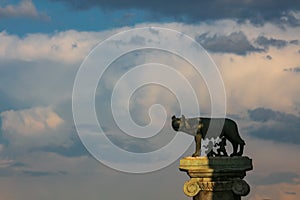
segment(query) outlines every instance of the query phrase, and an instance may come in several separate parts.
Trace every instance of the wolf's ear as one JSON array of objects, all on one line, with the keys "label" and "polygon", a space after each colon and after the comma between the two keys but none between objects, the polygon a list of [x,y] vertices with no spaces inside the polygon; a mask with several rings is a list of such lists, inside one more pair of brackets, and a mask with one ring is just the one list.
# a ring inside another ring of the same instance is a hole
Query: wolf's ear
[{"label": "wolf's ear", "polygon": [[182,113],[182,119],[185,120],[185,117]]},{"label": "wolf's ear", "polygon": [[176,119],[176,116],[174,114],[172,117],[172,120]]}]

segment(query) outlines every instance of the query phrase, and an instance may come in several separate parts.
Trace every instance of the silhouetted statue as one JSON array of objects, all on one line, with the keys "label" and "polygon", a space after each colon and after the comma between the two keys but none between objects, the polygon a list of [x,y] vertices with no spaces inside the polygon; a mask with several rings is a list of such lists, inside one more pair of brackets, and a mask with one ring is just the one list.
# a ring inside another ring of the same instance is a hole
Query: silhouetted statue
[{"label": "silhouetted statue", "polygon": [[217,149],[217,153],[216,156],[228,156],[225,146],[226,146],[226,138],[224,137],[222,137],[221,141],[218,143],[214,145],[220,148]]},{"label": "silhouetted statue", "polygon": [[[172,128],[176,131],[181,131],[195,136],[196,150],[192,157],[200,156],[201,140],[203,138],[207,135],[209,125],[212,124],[212,126],[218,124],[222,124],[224,121],[223,127],[221,127],[221,131],[220,138],[224,138],[223,144],[219,145],[220,146],[219,155],[222,151],[224,155],[224,149],[227,155],[227,153],[225,149],[226,139],[232,143],[233,149],[233,153],[229,156],[242,156],[245,143],[240,136],[238,130],[237,124],[233,120],[226,118],[225,119],[219,118],[204,118],[200,117],[194,118],[188,118],[187,120],[183,114],[182,117],[178,118],[175,116],[172,117]],[[238,150],[238,146],[240,146],[239,153]],[[216,131],[220,127],[216,127]]]},{"label": "silhouetted statue", "polygon": [[[225,146],[226,146],[226,138],[224,137],[222,137],[221,141],[217,143],[213,144],[214,143],[212,141],[208,141],[210,142],[205,146],[203,144],[203,147],[207,149],[205,152],[208,158],[209,157],[219,157],[228,156]],[[214,148],[213,147],[217,148],[217,152],[218,153],[214,152]]]},{"label": "silhouetted statue", "polygon": [[213,150],[214,145],[212,141],[208,141],[210,142],[205,146],[204,146],[207,150],[205,152],[207,156],[207,157],[211,157],[216,156],[216,154]]}]

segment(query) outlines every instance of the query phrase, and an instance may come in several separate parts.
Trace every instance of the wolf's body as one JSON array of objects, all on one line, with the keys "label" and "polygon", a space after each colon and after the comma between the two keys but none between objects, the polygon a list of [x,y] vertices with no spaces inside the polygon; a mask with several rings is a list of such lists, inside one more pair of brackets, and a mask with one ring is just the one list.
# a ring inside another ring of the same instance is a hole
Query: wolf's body
[{"label": "wolf's body", "polygon": [[[172,126],[175,131],[181,131],[195,136],[196,150],[193,156],[199,156],[200,152],[201,144],[201,139],[207,137],[208,132],[217,132],[218,136],[226,138],[228,141],[232,143],[233,148],[233,152],[230,156],[242,156],[245,143],[240,136],[238,130],[237,124],[233,120],[226,118],[204,118],[200,117],[194,118],[190,118],[186,119],[183,115],[182,118],[176,118],[174,115],[172,118]],[[240,146],[239,153],[238,150],[238,146]]]}]

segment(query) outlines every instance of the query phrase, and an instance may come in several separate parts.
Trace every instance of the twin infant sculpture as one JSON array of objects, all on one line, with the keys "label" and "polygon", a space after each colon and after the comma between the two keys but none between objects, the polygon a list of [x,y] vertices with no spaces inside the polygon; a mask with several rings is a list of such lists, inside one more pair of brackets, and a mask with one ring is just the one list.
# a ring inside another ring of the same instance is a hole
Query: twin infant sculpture
[{"label": "twin infant sculpture", "polygon": [[[172,127],[175,131],[179,131],[187,133],[195,136],[196,150],[192,156],[195,157],[200,156],[201,146],[201,139],[207,137],[209,131],[214,131],[219,132],[219,137],[222,140],[217,144],[218,148],[216,154],[212,149],[206,156],[227,156],[226,150],[225,148],[227,139],[232,145],[233,149],[233,153],[229,156],[242,156],[244,148],[245,142],[240,136],[238,130],[237,124],[233,120],[226,118],[205,118],[201,117],[191,118],[186,118],[183,114],[182,117],[178,118],[175,116],[172,117]],[[239,151],[237,150],[239,146]]]}]

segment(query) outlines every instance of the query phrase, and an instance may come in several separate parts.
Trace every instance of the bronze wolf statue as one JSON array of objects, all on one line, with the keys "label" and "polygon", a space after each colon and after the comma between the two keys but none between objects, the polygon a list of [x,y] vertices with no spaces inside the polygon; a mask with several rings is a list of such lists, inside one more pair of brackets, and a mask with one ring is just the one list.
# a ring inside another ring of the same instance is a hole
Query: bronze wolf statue
[{"label": "bronze wolf statue", "polygon": [[[242,156],[245,144],[244,140],[240,136],[238,130],[237,124],[233,120],[226,118],[205,118],[199,117],[186,119],[184,115],[180,118],[175,117],[177,116],[172,116],[172,128],[176,131],[181,131],[195,136],[196,148],[196,152],[191,156],[195,157],[200,156],[201,140],[207,136],[208,129],[211,123],[212,129],[217,128],[216,130],[221,131],[219,137],[223,137],[227,139],[232,144],[233,148],[233,153],[229,156]],[[238,146],[240,146],[239,153],[238,150]],[[218,124],[223,126],[218,126]]]}]

